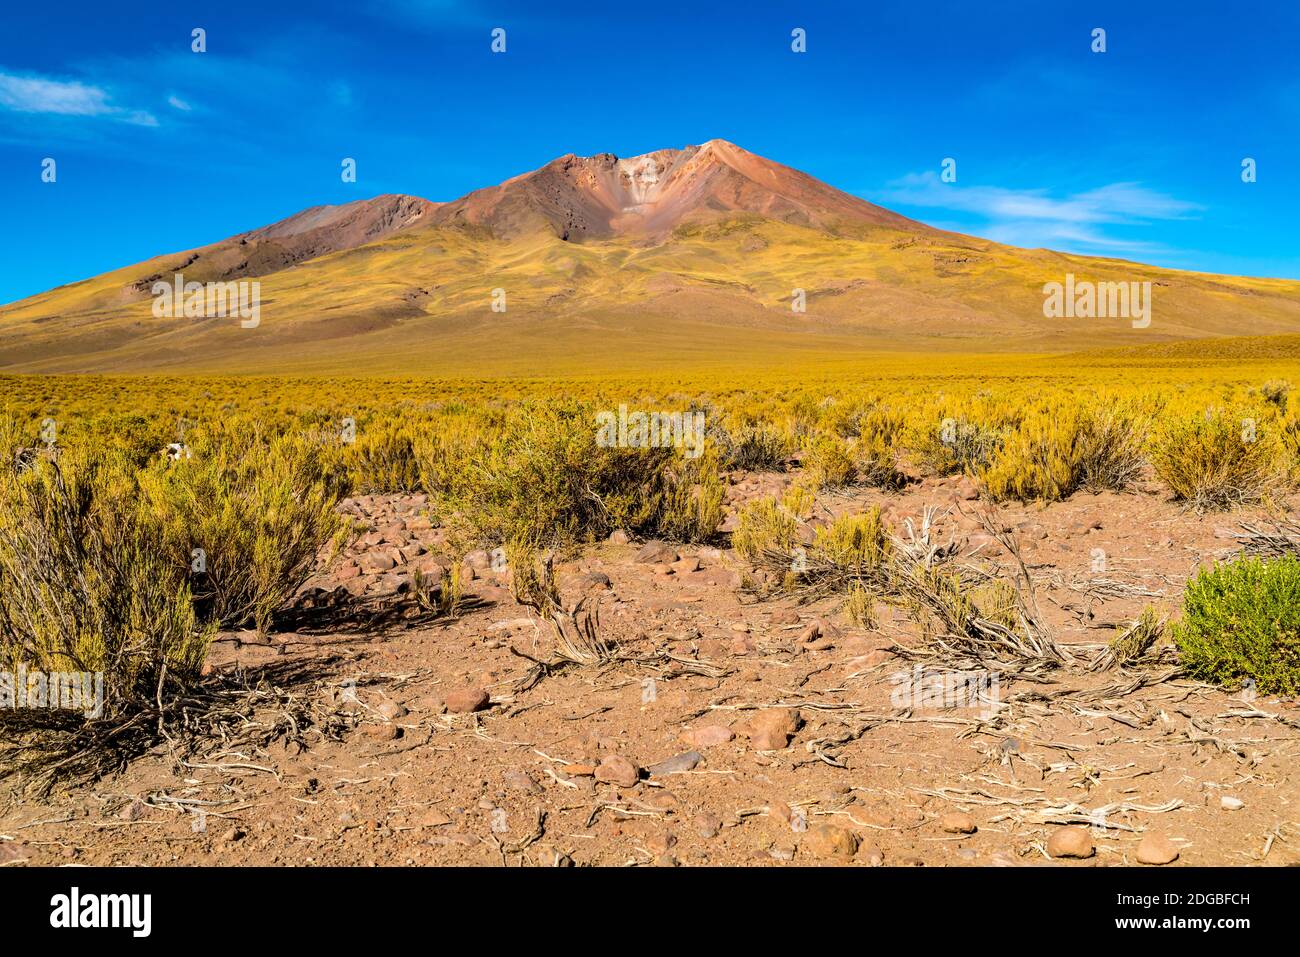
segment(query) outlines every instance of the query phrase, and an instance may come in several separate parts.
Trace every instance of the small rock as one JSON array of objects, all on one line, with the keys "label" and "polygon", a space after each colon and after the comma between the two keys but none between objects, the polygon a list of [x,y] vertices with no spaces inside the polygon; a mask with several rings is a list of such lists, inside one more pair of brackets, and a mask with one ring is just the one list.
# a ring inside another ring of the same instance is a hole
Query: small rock
[{"label": "small rock", "polygon": [[605,757],[595,769],[594,775],[597,781],[624,788],[634,787],[638,783],[639,773],[637,767],[624,757],[617,755],[610,755]]},{"label": "small rock", "polygon": [[943,831],[954,834],[971,834],[976,832],[977,828],[975,821],[969,814],[959,811],[950,811],[943,814],[940,820],[940,825]]},{"label": "small rock", "polygon": [[720,831],[722,824],[721,818],[712,813],[704,812],[697,816],[694,821],[695,832],[702,838],[707,839],[715,837]]},{"label": "small rock", "polygon": [[377,741],[390,741],[400,737],[400,728],[393,723],[385,721],[381,723],[375,723],[363,725],[362,730],[367,737]]},{"label": "small rock", "polygon": [[1094,846],[1087,828],[1075,826],[1060,827],[1050,835],[1046,848],[1048,855],[1054,858],[1090,858],[1094,853]]},{"label": "small rock", "polygon": [[729,646],[729,650],[732,655],[741,656],[750,654],[756,650],[756,645],[752,637],[747,634],[738,634],[732,640]]},{"label": "small rock", "polygon": [[672,548],[662,541],[653,540],[644,544],[638,552],[635,559],[638,563],[647,564],[669,564],[677,560],[678,555]]},{"label": "small rock", "polygon": [[7,864],[15,861],[27,859],[29,856],[29,850],[25,844],[5,840],[7,841],[0,841],[0,864]]},{"label": "small rock", "polygon": [[486,708],[491,700],[487,691],[477,688],[463,688],[448,693],[444,699],[447,711],[454,713],[472,713]]},{"label": "small rock", "polygon": [[688,556],[680,559],[672,563],[673,570],[678,574],[688,574],[699,570],[700,564],[698,558],[692,556]]},{"label": "small rock", "polygon": [[702,755],[697,751],[690,751],[675,756],[647,767],[646,771],[652,777],[660,777],[678,773],[683,773],[694,769],[702,759]]},{"label": "small rock", "polygon": [[868,844],[862,846],[859,850],[859,856],[866,861],[869,866],[874,867],[882,866],[884,862],[884,856],[879,847],[873,844]]},{"label": "small rock", "polygon": [[1136,854],[1138,861],[1143,864],[1160,865],[1171,863],[1179,857],[1179,852],[1175,845],[1164,835],[1154,832],[1148,831],[1139,843]]},{"label": "small rock", "polygon": [[612,588],[612,583],[610,578],[605,573],[593,571],[585,575],[580,579],[580,583],[584,591],[609,590]]},{"label": "small rock", "polygon": [[540,794],[544,792],[542,786],[527,773],[518,769],[509,769],[503,776],[503,784],[508,788],[523,791],[534,794]]},{"label": "small rock", "polygon": [[608,538],[609,543],[616,545],[627,545],[630,541],[630,537],[627,531],[621,529],[617,529],[610,534]]},{"label": "small rock", "polygon": [[366,571],[371,573],[390,570],[394,568],[396,564],[392,557],[384,553],[378,552],[370,552],[363,556],[360,561],[361,567]]},{"label": "small rock", "polygon": [[698,748],[715,746],[729,742],[735,737],[734,732],[728,727],[721,725],[705,725],[683,733],[680,738],[683,742]]},{"label": "small rock", "polygon": [[788,746],[790,739],[800,726],[800,717],[798,711],[794,709],[779,708],[760,711],[736,729],[750,737],[751,745],[758,750],[780,750]]},{"label": "small rock", "polygon": [[821,824],[807,832],[802,843],[803,847],[819,858],[830,858],[851,859],[857,850],[858,839],[851,831],[833,824]]},{"label": "small rock", "polygon": [[410,713],[407,708],[394,702],[386,700],[380,703],[375,709],[378,714],[388,720],[395,720],[406,716]]},{"label": "small rock", "polygon": [[1226,810],[1238,810],[1244,807],[1244,801],[1238,798],[1229,796],[1222,796],[1220,803],[1222,808]]}]

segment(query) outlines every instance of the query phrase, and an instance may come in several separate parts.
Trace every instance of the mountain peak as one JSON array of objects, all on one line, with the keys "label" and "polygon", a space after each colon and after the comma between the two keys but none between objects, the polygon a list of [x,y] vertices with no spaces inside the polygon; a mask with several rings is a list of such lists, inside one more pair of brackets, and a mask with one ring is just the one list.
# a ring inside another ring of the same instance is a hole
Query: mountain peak
[{"label": "mountain peak", "polygon": [[711,139],[700,145],[661,149],[624,159],[607,152],[584,157],[566,153],[539,168],[440,207],[432,216],[434,222],[485,225],[503,239],[547,228],[566,241],[627,235],[663,238],[679,225],[747,213],[823,229],[848,221],[920,231],[928,228],[829,186],[804,173],[766,159],[723,139]]}]

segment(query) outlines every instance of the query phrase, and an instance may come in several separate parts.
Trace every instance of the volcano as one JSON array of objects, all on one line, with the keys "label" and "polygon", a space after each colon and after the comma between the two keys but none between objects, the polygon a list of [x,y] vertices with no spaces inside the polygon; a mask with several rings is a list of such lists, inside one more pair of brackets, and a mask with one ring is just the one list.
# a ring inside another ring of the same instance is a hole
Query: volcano
[{"label": "volcano", "polygon": [[[929,227],[718,138],[705,143],[630,157],[564,155],[537,169],[446,203],[398,194],[305,210],[285,220],[184,252],[167,254],[0,307],[0,370],[18,372],[369,372],[449,375],[677,368],[693,363],[789,364],[801,357],[831,359],[888,352],[1060,352],[1096,347],[1155,348],[1206,337],[1300,334],[1300,282],[1175,271],[1124,261],[1013,247]],[[1044,289],[1067,278],[1094,284],[1150,284],[1150,318],[1140,329],[1123,319],[1044,314]],[[250,329],[219,315],[153,315],[154,290],[175,285],[178,274],[187,283],[257,282],[262,320]]]}]

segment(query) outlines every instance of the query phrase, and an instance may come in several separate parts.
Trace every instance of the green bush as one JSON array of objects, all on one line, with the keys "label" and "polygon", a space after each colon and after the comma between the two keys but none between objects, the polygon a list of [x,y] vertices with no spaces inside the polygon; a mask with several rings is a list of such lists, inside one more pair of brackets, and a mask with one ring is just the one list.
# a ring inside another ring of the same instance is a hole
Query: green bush
[{"label": "green bush", "polygon": [[1252,679],[1258,692],[1265,694],[1300,695],[1300,559],[1289,556],[1274,560],[1243,559],[1202,570],[1186,591],[1183,617],[1172,632],[1184,667],[1190,675],[1204,680],[1233,685]]},{"label": "green bush", "polygon": [[309,578],[320,550],[333,542],[339,545],[346,528],[334,508],[345,487],[324,467],[321,445],[295,436],[268,437],[252,426],[234,423],[208,428],[195,436],[190,456],[173,462],[158,462],[139,475],[144,501],[162,530],[166,557],[189,574],[199,614],[230,628],[250,623],[265,634],[274,612]]},{"label": "green bush", "polygon": [[1219,409],[1208,413],[1177,417],[1163,421],[1152,439],[1151,461],[1157,473],[1173,491],[1177,499],[1188,503],[1197,510],[1222,510],[1262,500],[1279,481],[1282,474],[1280,448],[1278,437],[1265,429],[1268,421],[1259,413],[1248,410],[1230,413]]},{"label": "green bush", "polygon": [[103,674],[104,718],[112,718],[153,701],[163,688],[185,687],[197,679],[213,629],[198,622],[183,571],[167,559],[162,528],[141,504],[134,466],[118,452],[101,455],[64,455],[60,464],[43,459],[22,474],[0,472],[0,668],[47,672],[99,672]]}]

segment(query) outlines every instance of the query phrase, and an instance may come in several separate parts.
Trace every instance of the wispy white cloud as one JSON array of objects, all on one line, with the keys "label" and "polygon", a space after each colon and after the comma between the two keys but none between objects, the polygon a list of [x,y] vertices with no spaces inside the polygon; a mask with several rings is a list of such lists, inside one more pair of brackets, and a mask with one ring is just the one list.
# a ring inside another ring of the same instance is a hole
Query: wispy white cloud
[{"label": "wispy white cloud", "polygon": [[113,104],[111,93],[103,87],[73,80],[60,80],[33,74],[20,74],[0,71],[0,107],[14,112],[89,117],[103,117],[140,126],[158,126],[157,118],[147,111],[123,107]]},{"label": "wispy white cloud", "polygon": [[881,196],[888,205],[939,209],[968,214],[986,221],[979,234],[996,241],[1019,246],[1067,246],[1114,252],[1152,253],[1162,249],[1158,244],[1111,233],[1107,226],[1147,226],[1158,221],[1195,219],[1203,207],[1132,182],[1120,182],[1081,192],[1055,196],[1046,189],[1018,190],[992,186],[963,186],[957,183],[944,183],[935,172],[910,174],[889,184]]},{"label": "wispy white cloud", "polygon": [[167,100],[168,104],[175,109],[185,112],[190,112],[193,108],[191,104],[175,94],[170,94]]}]

